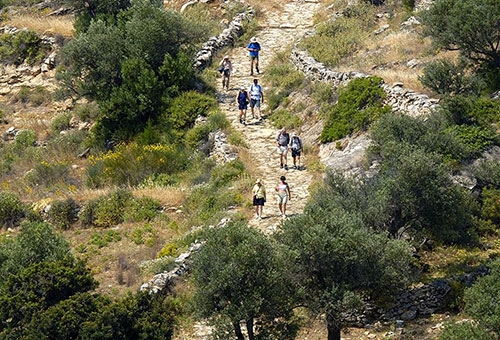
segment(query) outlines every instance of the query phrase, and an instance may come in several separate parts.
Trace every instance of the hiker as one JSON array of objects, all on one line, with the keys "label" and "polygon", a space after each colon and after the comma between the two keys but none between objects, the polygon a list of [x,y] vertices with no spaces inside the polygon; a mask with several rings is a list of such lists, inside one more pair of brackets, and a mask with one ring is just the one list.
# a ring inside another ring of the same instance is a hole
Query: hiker
[{"label": "hiker", "polygon": [[293,131],[292,136],[290,141],[290,145],[292,152],[293,164],[293,168],[296,169],[301,169],[300,163],[300,159],[302,146],[302,142],[299,136],[294,132]]},{"label": "hiker", "polygon": [[246,116],[247,108],[249,101],[249,97],[248,93],[245,88],[246,87],[241,87],[239,92],[236,98],[237,99],[238,105],[240,112],[239,116],[239,120],[241,124],[246,125]]},{"label": "hiker", "polygon": [[[261,109],[261,105],[264,101],[264,96],[262,90],[262,86],[258,83],[258,79],[253,79],[253,83],[250,87],[249,91],[250,95],[250,104],[252,116],[252,118],[257,118],[258,120],[262,120]],[[258,116],[256,116],[254,111],[254,107],[257,107],[258,111]]]},{"label": "hiker", "polygon": [[278,195],[278,202],[280,213],[283,219],[287,218],[286,213],[286,205],[289,200],[291,200],[291,194],[289,186],[286,182],[286,177],[281,175],[280,180],[280,184],[279,182],[275,189]]},{"label": "hiker", "polygon": [[230,77],[233,70],[232,66],[232,62],[230,61],[229,56],[226,55],[220,63],[220,67],[219,69],[223,76],[222,84],[224,90],[224,86],[228,91],[229,87]]},{"label": "hiker", "polygon": [[259,52],[261,48],[260,44],[258,42],[256,36],[252,37],[247,47],[248,52],[249,50],[250,63],[251,71],[250,75],[253,75],[253,69],[255,63],[255,67],[257,74],[260,74],[259,67]]},{"label": "hiker", "polygon": [[265,187],[261,179],[257,179],[253,188],[252,191],[253,206],[255,206],[255,208],[256,218],[260,221],[262,218],[262,212],[264,204],[266,201],[266,192]]},{"label": "hiker", "polygon": [[278,147],[278,152],[280,155],[280,168],[285,168],[283,169],[288,170],[287,161],[287,157],[288,147],[290,140],[290,138],[285,127],[283,127],[276,138],[276,140]]}]

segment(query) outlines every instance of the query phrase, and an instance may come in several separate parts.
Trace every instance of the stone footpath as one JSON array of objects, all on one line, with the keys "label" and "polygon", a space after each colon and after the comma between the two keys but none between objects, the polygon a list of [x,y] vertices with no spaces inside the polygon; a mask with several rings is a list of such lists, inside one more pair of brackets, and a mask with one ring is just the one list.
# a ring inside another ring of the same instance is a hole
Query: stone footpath
[{"label": "stone footpath", "polygon": [[[250,76],[250,62],[246,47],[236,48],[229,53],[233,66],[234,72],[231,78],[229,90],[222,89],[222,77],[217,78],[217,95],[221,110],[225,113],[234,128],[242,133],[249,148],[249,153],[254,161],[255,179],[259,178],[263,180],[267,193],[267,201],[263,211],[263,218],[260,222],[254,218],[248,222],[250,226],[256,227],[265,232],[273,232],[282,220],[277,203],[277,196],[274,189],[282,175],[286,176],[291,189],[292,199],[287,205],[287,216],[291,217],[301,213],[309,196],[308,188],[313,178],[307,170],[281,169],[275,141],[279,128],[273,126],[264,118],[270,114],[266,102],[267,87],[262,77],[275,54],[289,46],[313,26],[313,16],[319,7],[319,2],[315,0],[292,1],[284,5],[281,10],[263,11],[263,17],[259,21],[259,26],[264,28],[255,34],[261,46],[259,66],[262,75]],[[255,119],[251,119],[251,109],[247,110],[247,126],[239,124],[239,112],[236,97],[241,87],[249,88],[254,78],[258,78],[264,93],[264,103],[262,107],[264,119],[261,123]],[[288,158],[288,166],[294,165],[289,151]],[[304,160],[308,155],[301,155]],[[218,63],[220,59],[213,62]]]}]

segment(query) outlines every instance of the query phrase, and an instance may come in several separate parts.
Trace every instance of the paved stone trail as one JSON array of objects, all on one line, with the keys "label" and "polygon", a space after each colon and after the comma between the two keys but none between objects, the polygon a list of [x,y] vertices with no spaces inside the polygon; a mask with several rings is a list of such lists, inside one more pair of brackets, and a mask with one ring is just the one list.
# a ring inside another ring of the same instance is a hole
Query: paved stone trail
[{"label": "paved stone trail", "polygon": [[[249,152],[257,170],[255,176],[263,179],[267,194],[267,201],[263,210],[263,218],[260,222],[254,217],[249,224],[266,232],[273,232],[282,220],[278,206],[275,188],[283,174],[286,178],[291,190],[292,198],[287,205],[287,217],[301,213],[309,195],[308,190],[312,177],[307,170],[295,170],[291,168],[293,162],[290,150],[288,154],[288,162],[289,170],[280,169],[280,162],[275,139],[280,129],[272,126],[265,118],[263,123],[251,118],[250,106],[247,111],[247,126],[240,124],[238,106],[236,99],[240,87],[249,88],[254,78],[258,78],[263,88],[264,96],[263,113],[264,117],[270,114],[266,102],[266,85],[261,76],[265,72],[274,55],[292,44],[308,30],[312,29],[313,21],[313,16],[319,7],[319,0],[299,0],[290,2],[279,8],[274,8],[270,11],[263,11],[263,16],[259,20],[259,25],[263,29],[255,33],[261,46],[259,65],[260,75],[250,76],[250,62],[246,48],[236,48],[229,52],[233,65],[234,73],[231,77],[231,82],[228,90],[222,89],[222,78],[217,79],[217,94],[221,109],[230,121],[233,127],[242,132],[247,143],[250,147]],[[302,155],[303,160],[308,155]]]},{"label": "paved stone trail", "polygon": [[[231,82],[228,90],[222,89],[222,77],[217,78],[216,89],[220,107],[234,128],[241,131],[248,145],[252,146],[249,150],[251,157],[255,162],[256,176],[262,179],[267,189],[267,201],[263,211],[263,218],[260,222],[254,218],[248,224],[265,232],[273,232],[282,221],[277,202],[277,196],[274,189],[278,183],[281,176],[285,175],[291,189],[292,199],[287,205],[287,216],[291,217],[302,212],[309,195],[308,188],[313,178],[306,170],[280,169],[279,156],[276,151],[277,147],[275,141],[279,129],[274,127],[265,119],[261,122],[251,118],[251,109],[247,110],[247,126],[240,124],[238,105],[235,99],[242,85],[248,89],[252,83],[254,78],[258,78],[261,85],[266,99],[266,85],[262,77],[274,55],[291,45],[308,30],[312,28],[314,14],[318,9],[320,4],[318,0],[296,0],[264,12],[259,21],[259,26],[263,28],[256,33],[261,47],[259,66],[262,75],[250,76],[250,62],[246,48],[236,48],[228,53],[232,61],[234,73],[231,77]],[[194,334],[183,334],[182,330],[176,336],[176,340],[205,340],[209,338],[212,329],[203,323],[193,324]],[[262,108],[264,117],[269,114],[265,100]],[[288,166],[294,165],[290,151],[288,157]],[[308,155],[302,155],[303,160]],[[218,63],[220,59],[213,62]]]}]

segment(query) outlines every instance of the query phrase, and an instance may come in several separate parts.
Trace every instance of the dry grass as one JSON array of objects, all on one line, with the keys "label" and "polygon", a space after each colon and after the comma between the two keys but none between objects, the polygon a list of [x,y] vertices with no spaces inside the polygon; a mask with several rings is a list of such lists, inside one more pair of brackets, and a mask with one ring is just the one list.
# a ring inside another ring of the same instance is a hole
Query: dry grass
[{"label": "dry grass", "polygon": [[20,28],[26,28],[41,34],[48,35],[55,35],[59,34],[65,37],[72,37],[74,33],[73,24],[73,16],[46,16],[38,14],[19,14],[11,17],[3,23],[4,25],[8,25]]}]

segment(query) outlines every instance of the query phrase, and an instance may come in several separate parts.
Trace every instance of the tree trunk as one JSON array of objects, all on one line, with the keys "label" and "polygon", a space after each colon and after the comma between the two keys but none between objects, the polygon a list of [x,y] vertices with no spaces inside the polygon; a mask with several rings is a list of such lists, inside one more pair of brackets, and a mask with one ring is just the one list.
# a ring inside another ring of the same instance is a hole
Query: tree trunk
[{"label": "tree trunk", "polygon": [[254,320],[255,319],[251,318],[246,321],[246,326],[248,334],[248,336],[249,340],[253,340],[255,339],[254,330]]},{"label": "tree trunk", "polygon": [[326,320],[327,322],[327,327],[328,335],[327,339],[330,340],[341,340],[341,329],[340,327],[334,320],[331,316],[327,316]]},{"label": "tree trunk", "polygon": [[232,323],[234,328],[235,334],[238,340],[245,340],[244,336],[242,332],[241,327],[239,322]]}]

